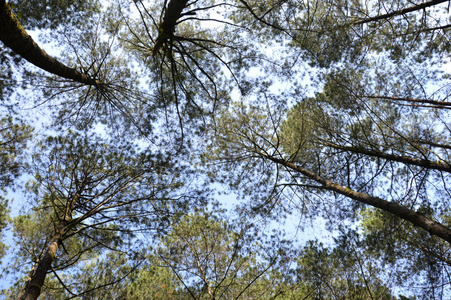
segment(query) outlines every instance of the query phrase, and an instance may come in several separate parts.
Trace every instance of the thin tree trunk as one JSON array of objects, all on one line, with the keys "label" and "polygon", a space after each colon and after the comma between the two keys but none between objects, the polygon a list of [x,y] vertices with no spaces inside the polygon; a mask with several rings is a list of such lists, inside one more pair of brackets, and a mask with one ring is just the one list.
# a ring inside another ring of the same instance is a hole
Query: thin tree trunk
[{"label": "thin tree trunk", "polygon": [[414,165],[429,169],[433,169],[442,171],[451,172],[451,166],[447,162],[437,161],[433,161],[425,159],[421,159],[413,158],[408,156],[384,153],[385,152],[376,151],[363,148],[356,147],[342,146],[330,143],[325,143],[325,146],[329,146],[336,149],[348,151],[355,153],[363,154],[388,160],[393,161],[400,162],[409,165]]},{"label": "thin tree trunk", "polygon": [[187,240],[185,240],[182,236],[182,241],[188,244],[189,248],[190,248],[191,252],[195,258],[197,266],[198,266],[200,272],[200,276],[204,283],[207,289],[207,293],[208,293],[211,300],[215,300],[215,296],[208,281],[208,279],[206,275],[206,273],[199,259],[198,253],[191,243]]},{"label": "thin tree trunk", "polygon": [[416,226],[423,228],[431,234],[436,236],[450,243],[451,243],[451,229],[443,225],[428,218],[423,215],[396,203],[385,200],[346,188],[332,181],[325,179],[314,173],[285,160],[277,158],[261,153],[259,153],[261,156],[285,167],[300,173],[309,178],[319,183],[323,188],[340,194],[365,204],[381,209],[407,221]]},{"label": "thin tree trunk", "polygon": [[44,70],[67,79],[70,79],[83,84],[96,86],[100,83],[84,74],[83,74],[72,68],[66,66],[50,56],[36,44],[32,38],[27,33],[18,20],[5,0],[0,0],[0,40],[8,47],[16,53],[34,65]]},{"label": "thin tree trunk", "polygon": [[404,101],[413,103],[430,104],[434,105],[434,107],[441,108],[445,106],[447,107],[451,107],[451,102],[426,99],[419,99],[404,97],[400,97],[380,96],[374,96],[370,95],[368,96],[364,96],[368,98],[379,99],[389,100],[398,101]]},{"label": "thin tree trunk", "polygon": [[25,284],[24,288],[22,289],[17,298],[17,300],[34,300],[38,298],[41,292],[41,289],[44,283],[47,274],[50,269],[60,244],[61,246],[63,229],[61,228],[53,237],[45,253],[42,257],[38,263],[36,270],[30,274],[29,278]]},{"label": "thin tree trunk", "polygon": [[384,14],[368,18],[367,18],[354,22],[354,25],[368,23],[384,19],[386,19],[390,18],[394,16],[401,15],[411,12],[421,10],[425,8],[437,5],[441,3],[448,2],[450,1],[448,0],[432,0],[434,1],[425,2],[415,5],[399,10]]}]

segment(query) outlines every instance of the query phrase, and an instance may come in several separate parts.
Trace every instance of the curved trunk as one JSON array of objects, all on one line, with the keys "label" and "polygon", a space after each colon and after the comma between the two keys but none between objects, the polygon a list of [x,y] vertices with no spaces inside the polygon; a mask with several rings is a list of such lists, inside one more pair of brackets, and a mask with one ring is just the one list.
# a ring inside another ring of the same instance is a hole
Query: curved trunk
[{"label": "curved trunk", "polygon": [[50,56],[36,44],[32,38],[27,33],[18,20],[5,0],[0,0],[0,40],[8,47],[16,53],[34,65],[44,70],[67,79],[70,79],[83,84],[90,85],[98,85],[99,83],[94,79],[90,78],[74,69],[66,66]]}]

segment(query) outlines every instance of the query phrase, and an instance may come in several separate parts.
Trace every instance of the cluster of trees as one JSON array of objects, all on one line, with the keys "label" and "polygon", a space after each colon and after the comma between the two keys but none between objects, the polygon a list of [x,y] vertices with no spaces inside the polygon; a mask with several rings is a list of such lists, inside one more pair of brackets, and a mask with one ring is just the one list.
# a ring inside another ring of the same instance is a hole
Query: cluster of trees
[{"label": "cluster of trees", "polygon": [[[446,299],[451,293],[451,196],[448,185],[451,152],[449,58],[451,51],[449,1],[273,0],[157,0],[78,0],[44,1],[0,0],[0,190],[0,230],[4,238],[0,244],[1,276],[11,284],[2,286],[3,299],[270,299]],[[327,241],[294,238],[277,229],[291,213],[303,220],[324,219],[333,237]],[[39,32],[39,43],[30,36],[30,31]],[[233,202],[226,211],[220,202]]]}]

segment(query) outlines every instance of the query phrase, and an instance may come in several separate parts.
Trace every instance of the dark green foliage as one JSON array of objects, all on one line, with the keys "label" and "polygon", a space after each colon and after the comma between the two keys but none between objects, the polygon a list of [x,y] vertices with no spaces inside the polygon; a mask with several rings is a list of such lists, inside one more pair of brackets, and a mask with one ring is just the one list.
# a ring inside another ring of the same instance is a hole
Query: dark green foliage
[{"label": "dark green foliage", "polygon": [[0,189],[10,186],[15,178],[23,172],[25,165],[21,157],[21,155],[24,151],[27,141],[30,137],[31,133],[34,130],[29,126],[21,122],[14,121],[12,117],[5,117],[0,120]]},{"label": "dark green foliage", "polygon": [[2,259],[6,253],[7,248],[8,250],[8,245],[4,243],[3,238],[4,240],[3,233],[3,232],[5,228],[8,224],[9,218],[9,212],[8,201],[2,197],[0,199],[0,239],[1,237],[0,246],[0,263],[2,263]]},{"label": "dark green foliage", "polygon": [[[28,213],[14,218],[14,229],[17,241],[21,241],[18,256],[31,263],[39,263],[48,244],[55,234],[61,233],[61,248],[52,263],[52,270],[66,277],[65,272],[72,272],[75,266],[82,266],[84,262],[95,259],[107,251],[127,252],[132,256],[151,242],[153,234],[164,231],[171,217],[183,213],[184,207],[202,197],[201,193],[196,197],[193,190],[188,197],[181,193],[183,184],[175,175],[168,174],[166,170],[171,167],[171,163],[160,156],[149,151],[137,151],[131,143],[110,145],[95,135],[83,136],[72,132],[66,137],[47,137],[38,147],[30,170],[34,173],[34,179],[28,185],[28,194],[31,199],[32,210]],[[146,234],[148,241],[135,246],[137,235]],[[73,289],[77,293],[84,292]]]},{"label": "dark green foliage", "polygon": [[310,298],[315,299],[392,299],[392,295],[389,286],[385,286],[381,278],[377,278],[377,274],[381,272],[376,265],[373,265],[373,261],[357,248],[354,241],[353,233],[349,233],[351,236],[344,235],[339,238],[337,247],[332,249],[325,248],[321,243],[315,242],[309,242],[303,249],[298,259],[297,275],[301,278],[311,291]]},{"label": "dark green foliage", "polygon": [[[449,244],[443,242],[432,236],[390,215],[383,212],[370,209],[366,209],[359,213],[363,230],[362,241],[362,246],[366,247],[371,255],[378,258],[386,268],[393,270],[396,275],[393,279],[399,284],[409,285],[416,289],[418,295],[422,295],[425,299],[430,298],[434,299],[444,297],[443,290],[437,287],[444,285],[446,280],[441,274],[448,272],[451,265],[448,253],[449,251]],[[418,282],[422,275],[425,277],[421,280],[422,284],[418,286]],[[425,210],[424,214],[429,214]],[[448,227],[450,223],[445,223]]]},{"label": "dark green foliage", "polygon": [[95,0],[51,0],[41,1],[11,0],[9,3],[22,24],[28,29],[44,28],[55,29],[61,25],[74,25],[87,19],[100,9],[100,3]]},{"label": "dark green foliage", "polygon": [[[0,185],[2,189],[22,187],[13,180],[24,174],[29,181],[24,192],[12,203],[14,240],[7,243],[12,257],[9,268],[17,281],[4,295],[13,299],[21,288],[38,287],[43,299],[398,299],[437,299],[449,297],[449,180],[450,168],[449,86],[449,10],[447,2],[330,0],[324,1],[186,0],[36,1],[13,0],[9,2],[25,29],[39,29],[43,49],[54,50],[70,76],[55,72],[49,78],[4,50],[1,54],[0,90],[3,110],[10,114],[1,120]],[[291,213],[296,222],[323,220],[335,239],[320,243],[307,231],[302,238],[276,230]],[[231,201],[229,212],[219,209],[213,191],[231,190],[241,201]],[[39,109],[45,115],[32,140],[30,127],[16,120],[29,113],[38,118]],[[0,201],[0,229],[7,228],[9,198]],[[400,287],[405,296],[395,295]],[[40,275],[43,283],[34,285]],[[0,257],[6,252],[2,243]]]},{"label": "dark green foliage", "polygon": [[272,241],[267,241],[265,235],[257,232],[256,228],[244,222],[236,222],[218,219],[214,214],[205,212],[185,216],[171,231],[167,236],[161,238],[162,243],[158,252],[159,257],[164,263],[163,265],[170,269],[182,283],[188,292],[196,299],[229,299],[241,297],[251,299],[258,297],[269,298],[273,293],[277,293],[283,288],[278,286],[281,277],[270,280],[272,274],[286,268],[287,258],[281,255],[288,246],[274,236]]}]

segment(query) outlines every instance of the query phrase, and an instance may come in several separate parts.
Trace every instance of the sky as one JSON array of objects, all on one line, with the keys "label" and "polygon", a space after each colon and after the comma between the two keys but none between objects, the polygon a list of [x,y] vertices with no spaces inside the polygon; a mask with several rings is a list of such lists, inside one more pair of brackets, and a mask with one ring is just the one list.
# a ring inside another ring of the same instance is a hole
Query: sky
[{"label": "sky", "polygon": [[[281,228],[287,232],[287,237],[297,239],[300,244],[301,244],[307,240],[317,239],[325,243],[329,243],[335,234],[326,230],[326,221],[321,218],[316,219],[312,224],[308,222],[304,223],[305,229],[303,232],[298,229],[299,222],[302,222],[302,215],[294,214],[289,217]],[[60,51],[55,45],[42,43],[39,38],[39,31],[33,31],[28,33],[51,55],[58,56]],[[235,195],[231,194],[232,195],[226,195],[214,196],[217,200],[224,204],[224,206],[230,209],[234,204],[238,202]],[[17,215],[19,206],[15,204],[21,201],[23,195],[16,193],[9,193],[10,197],[15,199],[12,203],[12,216]],[[285,91],[290,83],[286,82],[278,82],[277,78],[272,88],[272,92]],[[253,76],[264,75],[264,73],[255,67],[250,72],[249,76]],[[268,49],[268,51],[275,56],[280,55],[280,49],[275,48],[273,49]],[[313,85],[310,79],[303,78],[302,81],[307,87]],[[313,88],[305,88],[307,96],[313,96],[314,92]],[[232,94],[237,101],[240,96],[238,90],[235,90]],[[444,67],[448,74],[451,70],[451,64]],[[0,288],[4,287],[6,282],[2,281],[0,284]],[[274,223],[274,228],[280,226],[280,223]],[[7,233],[7,240],[11,238],[11,233]],[[7,256],[3,261],[8,262],[9,257]],[[33,109],[29,112],[33,113]]]}]

